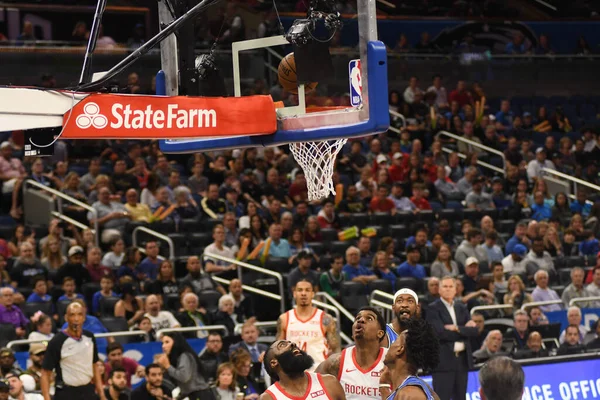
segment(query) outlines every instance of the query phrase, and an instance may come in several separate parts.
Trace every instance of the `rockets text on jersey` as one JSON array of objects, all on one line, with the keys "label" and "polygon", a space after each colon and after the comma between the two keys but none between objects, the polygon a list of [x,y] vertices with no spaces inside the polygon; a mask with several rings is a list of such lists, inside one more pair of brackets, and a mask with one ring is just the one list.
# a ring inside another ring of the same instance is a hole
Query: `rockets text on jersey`
[{"label": "rockets text on jersey", "polygon": [[366,369],[361,368],[356,360],[356,346],[346,348],[342,351],[340,359],[340,365],[338,373],[338,378],[344,390],[347,400],[364,400],[379,399],[381,396],[379,390],[379,382],[382,371],[384,367],[383,361],[387,352],[386,348],[381,348],[375,363]]},{"label": "rockets text on jersey", "polygon": [[315,400],[332,400],[327,391],[323,382],[321,374],[309,372],[305,372],[308,379],[308,384],[305,392],[303,396],[299,397],[288,394],[277,382],[269,387],[266,391],[274,400],[294,400],[298,399]]},{"label": "rockets text on jersey", "polygon": [[321,310],[315,308],[313,314],[308,319],[304,320],[300,319],[295,309],[291,310],[287,312],[287,324],[285,328],[285,338],[294,343],[303,351],[307,352],[314,359],[313,371],[322,362],[325,360],[329,350],[327,345],[326,336],[326,332],[323,325],[323,320],[325,313]]}]

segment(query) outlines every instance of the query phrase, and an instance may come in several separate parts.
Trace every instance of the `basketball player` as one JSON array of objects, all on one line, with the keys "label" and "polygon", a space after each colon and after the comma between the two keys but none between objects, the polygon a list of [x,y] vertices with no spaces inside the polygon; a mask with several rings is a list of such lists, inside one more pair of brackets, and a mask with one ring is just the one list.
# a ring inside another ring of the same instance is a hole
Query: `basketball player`
[{"label": "basketball player", "polygon": [[312,283],[307,280],[300,280],[293,289],[293,296],[297,307],[279,316],[277,323],[277,334],[276,339],[281,340],[288,340],[296,344],[302,351],[306,351],[312,358],[314,362],[313,370],[331,354],[338,353],[341,351],[341,344],[338,334],[335,320],[329,315],[312,305],[312,301],[314,297],[314,291]]},{"label": "basketball player", "polygon": [[307,353],[299,349],[295,343],[285,340],[277,340],[267,350],[264,357],[264,368],[274,382],[261,396],[259,400],[286,400],[299,399],[322,400],[345,400],[344,391],[335,376],[309,372],[307,370],[313,366],[314,361]]},{"label": "basketball player", "polygon": [[381,342],[385,336],[385,322],[382,316],[374,307],[362,307],[356,315],[352,328],[352,332],[355,345],[344,349],[341,353],[334,354],[317,367],[316,372],[325,374],[336,375],[341,384],[348,400],[369,400],[380,397],[379,388],[380,373],[384,366],[383,362],[387,349],[380,347]]},{"label": "basketball player", "polygon": [[386,325],[386,336],[382,342],[381,346],[384,347],[389,348],[403,330],[403,324],[405,320],[416,317],[420,319],[420,309],[418,296],[412,289],[404,288],[397,291],[394,296],[392,307],[394,315],[392,322]]},{"label": "basketball player", "polygon": [[[436,367],[439,362],[439,343],[433,329],[426,320],[418,318],[412,318],[403,321],[404,329],[396,341],[391,344],[384,360],[385,367],[380,380],[380,389],[382,396],[382,400],[439,400],[437,394],[417,375],[418,369],[431,370]],[[390,393],[391,388],[396,389]]]}]

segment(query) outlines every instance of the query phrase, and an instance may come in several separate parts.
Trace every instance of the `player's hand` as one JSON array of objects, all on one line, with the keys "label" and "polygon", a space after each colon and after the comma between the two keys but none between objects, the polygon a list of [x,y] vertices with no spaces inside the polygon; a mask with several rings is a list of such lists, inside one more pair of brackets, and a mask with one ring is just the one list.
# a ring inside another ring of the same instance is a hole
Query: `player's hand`
[{"label": "player's hand", "polygon": [[[444,325],[444,327],[446,330],[458,332],[458,327],[456,325],[450,324],[446,324],[448,325]],[[473,321],[468,321],[471,322]]]},{"label": "player's hand", "polygon": [[264,351],[260,353],[258,358],[258,362],[261,363],[263,362],[264,358],[266,352]]}]

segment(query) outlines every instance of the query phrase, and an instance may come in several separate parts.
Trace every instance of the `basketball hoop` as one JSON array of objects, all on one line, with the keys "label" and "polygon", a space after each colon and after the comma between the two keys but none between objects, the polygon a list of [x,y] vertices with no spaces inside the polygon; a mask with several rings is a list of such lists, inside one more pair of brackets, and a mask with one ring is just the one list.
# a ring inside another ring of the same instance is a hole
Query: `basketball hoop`
[{"label": "basketball hoop", "polygon": [[335,188],[332,179],[334,169],[334,165],[338,154],[349,139],[346,138],[322,141],[289,143],[289,147],[294,157],[305,173],[307,184],[309,201],[317,200],[328,197],[331,194],[336,195]]}]

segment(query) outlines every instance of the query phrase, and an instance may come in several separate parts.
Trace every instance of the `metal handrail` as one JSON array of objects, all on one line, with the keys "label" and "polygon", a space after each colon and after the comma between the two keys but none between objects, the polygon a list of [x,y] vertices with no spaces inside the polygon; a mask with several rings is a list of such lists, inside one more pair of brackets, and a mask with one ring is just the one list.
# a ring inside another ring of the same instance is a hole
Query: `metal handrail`
[{"label": "metal handrail", "polygon": [[99,246],[99,231],[98,216],[97,212],[93,207],[61,192],[41,184],[31,179],[27,179],[29,180],[24,181],[25,189],[29,185],[33,186],[39,189],[47,192],[57,197],[56,201],[57,201],[58,210],[61,214],[63,209],[62,201],[63,199],[73,204],[83,208],[92,213],[94,222],[94,227],[93,234],[94,232],[95,242],[96,246]]},{"label": "metal handrail", "polygon": [[443,135],[468,144],[474,147],[477,147],[489,153],[495,154],[501,157],[503,162],[503,169],[506,169],[506,162],[505,158],[504,153],[496,149],[486,146],[482,144],[451,133],[446,131],[439,131],[437,136]]},{"label": "metal handrail", "polygon": [[[253,286],[242,285],[242,289],[246,291],[267,297],[279,301],[281,301],[281,296],[276,294],[252,287]],[[216,276],[212,276],[212,279],[215,281],[225,285],[229,285],[232,281]]]},{"label": "metal handrail", "polygon": [[74,219],[67,216],[56,211],[54,211],[50,214],[55,217],[75,226],[82,230],[84,229],[88,229],[89,227]]},{"label": "metal handrail", "polygon": [[470,312],[471,316],[476,312],[482,310],[494,310],[499,309],[501,310],[509,308],[513,308],[515,307],[511,304],[496,304],[492,305],[482,305],[473,307]]},{"label": "metal handrail", "polygon": [[580,184],[596,191],[600,191],[600,186],[587,182],[583,180],[567,174],[551,169],[547,168],[543,168],[542,171],[547,174],[554,175],[563,179],[573,182],[575,194],[577,191],[577,184]]},{"label": "metal handrail", "polygon": [[[263,321],[261,322],[255,322],[252,324],[258,328],[264,327],[267,328],[277,327],[277,321]],[[235,325],[234,330],[235,334],[239,334],[241,333],[241,329],[244,325],[243,323],[239,323]]]},{"label": "metal handrail", "polygon": [[391,294],[381,290],[377,289],[371,292],[370,298],[372,299],[377,295],[381,296],[385,298],[392,300],[394,299],[394,296]]},{"label": "metal handrail", "polygon": [[339,310],[335,307],[325,303],[312,299],[312,304],[318,308],[322,308],[326,310],[333,311],[335,315],[336,320],[339,324],[341,323],[340,314]]},{"label": "metal handrail", "polygon": [[[401,114],[393,110],[389,109],[389,113],[394,116],[401,119],[403,127],[403,129],[407,127],[406,119],[403,114]],[[401,132],[397,128],[391,127],[388,129],[391,130],[394,132],[399,134]]]},{"label": "metal handrail", "polygon": [[550,300],[546,301],[543,301],[527,303],[522,305],[521,310],[525,311],[529,308],[537,306],[541,306],[557,304],[563,304],[563,300]]},{"label": "metal handrail", "polygon": [[[483,167],[505,175],[506,175],[506,171],[500,168],[485,162],[478,159],[477,164]],[[442,150],[447,153],[451,153],[455,152],[454,150],[444,147],[443,146]],[[467,155],[461,154],[463,153],[456,152],[459,158],[465,159]]]},{"label": "metal handrail", "polygon": [[285,302],[284,291],[283,278],[282,274],[260,267],[237,260],[226,257],[205,252],[202,257],[207,257],[233,264],[238,266],[238,275],[241,281],[242,271],[244,268],[261,273],[275,277],[278,281],[281,300],[281,306],[280,304],[281,313],[285,313]]},{"label": "metal handrail", "polygon": [[570,300],[569,305],[570,306],[576,305],[576,303],[585,302],[587,302],[600,301],[600,296],[593,296],[589,297],[580,297],[574,298]]},{"label": "metal handrail", "polygon": [[354,316],[342,305],[329,294],[330,293],[324,292],[318,292],[317,291],[316,296],[320,296],[325,298],[329,303],[337,308],[341,313],[342,314],[352,322],[354,321]]},{"label": "metal handrail", "polygon": [[156,334],[157,339],[161,337],[162,334],[172,332],[186,332],[207,331],[211,331],[218,330],[222,331],[227,335],[228,331],[227,327],[223,325],[208,325],[206,326],[185,327],[173,328],[166,328],[158,330]]},{"label": "metal handrail", "polygon": [[370,305],[375,306],[381,307],[387,310],[393,311],[393,307],[389,304],[374,299],[370,299]]},{"label": "metal handrail", "polygon": [[132,241],[133,247],[137,247],[137,232],[141,231],[146,233],[159,239],[164,241],[168,243],[169,249],[169,260],[175,260],[175,248],[173,240],[167,236],[155,231],[143,226],[138,226],[133,230],[132,235]]},{"label": "metal handrail", "polygon": [[[94,337],[99,338],[110,337],[133,336],[143,335],[147,338],[149,337],[147,332],[140,330],[136,330],[132,331],[120,331],[114,332],[100,333],[94,334]],[[47,339],[20,339],[18,340],[14,340],[9,342],[6,346],[7,348],[11,348],[14,346],[28,344],[46,342],[50,341]]]}]

